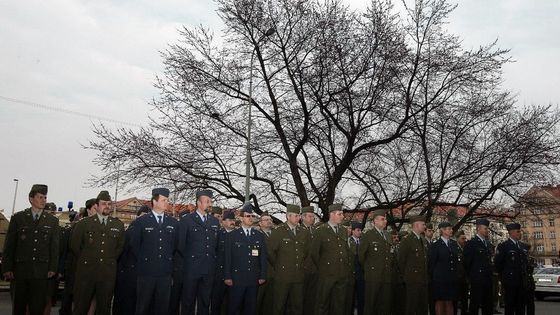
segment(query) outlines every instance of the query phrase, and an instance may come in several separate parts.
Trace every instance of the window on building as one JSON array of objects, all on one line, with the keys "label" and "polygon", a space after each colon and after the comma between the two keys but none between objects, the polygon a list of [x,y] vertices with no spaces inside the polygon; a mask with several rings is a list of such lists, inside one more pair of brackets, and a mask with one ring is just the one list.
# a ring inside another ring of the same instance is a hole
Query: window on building
[{"label": "window on building", "polygon": [[555,218],[549,218],[549,226],[554,227],[555,225]]},{"label": "window on building", "polygon": [[539,232],[534,232],[533,235],[534,239],[543,239],[543,232],[541,231],[537,231]]},{"label": "window on building", "polygon": [[550,231],[549,236],[550,239],[555,239],[555,231]]},{"label": "window on building", "polygon": [[541,227],[543,226],[543,222],[541,220],[537,220],[533,222],[533,226],[536,227]]},{"label": "window on building", "polygon": [[536,247],[536,251],[540,253],[544,252],[544,245],[542,244],[538,244]]},{"label": "window on building", "polygon": [[538,214],[542,214],[542,209],[538,208],[534,208],[533,210],[533,214],[537,215]]},{"label": "window on building", "polygon": [[557,249],[556,245],[554,242],[551,246],[551,251],[554,253],[556,253]]}]

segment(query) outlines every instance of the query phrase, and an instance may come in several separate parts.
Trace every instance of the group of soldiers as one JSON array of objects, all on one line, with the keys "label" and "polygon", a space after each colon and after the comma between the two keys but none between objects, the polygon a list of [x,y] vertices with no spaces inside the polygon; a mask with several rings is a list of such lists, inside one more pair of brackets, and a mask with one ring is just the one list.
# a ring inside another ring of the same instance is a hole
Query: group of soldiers
[{"label": "group of soldiers", "polygon": [[167,214],[169,189],[157,188],[152,190],[151,207],[141,207],[137,217],[126,230],[119,219],[111,217],[112,201],[108,191],[101,191],[97,198],[86,201],[86,211],[75,219],[69,227],[61,231],[57,218],[45,210],[47,185],[34,185],[29,194],[30,208],[15,214],[11,218],[3,253],[2,275],[12,283],[13,314],[44,314],[59,278],[65,280],[60,314],[238,314],[383,314],[478,314],[493,314],[493,267],[501,277],[506,314],[524,314],[531,283],[527,249],[521,242],[520,225],[515,223],[507,225],[509,238],[494,250],[488,240],[488,219],[476,220],[476,235],[468,242],[463,232],[454,235],[451,223],[443,222],[438,225],[440,237],[432,242],[433,229],[422,215],[410,217],[410,231],[405,234],[387,232],[386,210],[373,211],[372,227],[366,231],[360,222],[344,223],[343,205],[335,204],[328,206],[328,222],[317,224],[313,206],[286,205],[286,222],[273,229],[272,215],[263,212],[258,220],[251,203],[234,211],[224,211],[213,206],[213,191],[203,190],[196,192],[196,210],[182,215],[178,220]]}]

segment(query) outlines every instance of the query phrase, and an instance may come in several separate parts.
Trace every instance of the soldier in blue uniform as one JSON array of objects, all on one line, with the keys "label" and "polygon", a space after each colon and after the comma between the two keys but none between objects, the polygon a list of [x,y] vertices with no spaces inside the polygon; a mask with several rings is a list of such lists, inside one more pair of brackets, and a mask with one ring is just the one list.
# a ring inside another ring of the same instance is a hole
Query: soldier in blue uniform
[{"label": "soldier in blue uniform", "polygon": [[471,287],[470,294],[469,314],[478,314],[478,310],[482,308],[482,315],[493,315],[492,295],[492,271],[491,254],[490,249],[491,245],[487,240],[489,232],[488,227],[490,222],[486,219],[482,218],[476,220],[476,235],[466,243],[463,253],[465,271],[467,275]]},{"label": "soldier in blue uniform", "polygon": [[212,292],[211,303],[211,315],[218,315],[222,313],[222,309],[227,295],[227,287],[224,282],[225,278],[224,277],[225,251],[228,236],[235,228],[235,216],[232,211],[222,212],[222,227],[218,233],[216,267]]},{"label": "soldier in blue uniform", "polygon": [[229,234],[226,246],[224,276],[226,285],[230,286],[229,295],[228,314],[236,314],[242,309],[244,314],[249,315],[256,314],[257,290],[258,286],[265,283],[267,263],[267,251],[265,238],[263,233],[252,228],[254,217],[253,209],[251,204],[246,204],[241,210],[241,227],[235,231]]},{"label": "soldier in blue uniform", "polygon": [[[133,233],[136,220],[133,220],[130,224],[125,232],[125,239],[122,253],[119,257],[117,264],[117,278],[115,288],[115,294],[113,302],[113,315],[119,315],[134,314],[136,306],[137,286],[137,259],[133,252],[131,244],[131,240]],[[151,213],[151,210],[147,205],[143,205],[137,212],[137,218],[149,213]]]},{"label": "soldier in blue uniform", "polygon": [[458,296],[458,244],[451,237],[453,233],[452,225],[448,222],[444,221],[438,225],[440,232],[440,238],[432,243],[429,253],[428,270],[431,282],[431,296],[434,301],[434,313],[440,315],[454,315],[453,301],[456,301]]},{"label": "soldier in blue uniform", "polygon": [[363,224],[359,222],[353,221],[351,223],[351,235],[349,238],[349,245],[352,250],[355,254],[354,261],[354,275],[355,277],[353,285],[353,291],[352,306],[351,310],[353,315],[356,308],[358,315],[364,315],[365,290],[365,286],[364,269],[359,260],[358,255],[360,248],[360,244],[362,233],[363,228]]},{"label": "soldier in blue uniform", "polygon": [[197,314],[209,314],[210,301],[211,293],[216,265],[217,236],[219,228],[219,222],[214,216],[207,214],[212,208],[212,203],[213,193],[209,190],[202,190],[197,192],[196,197],[196,210],[192,213],[188,214],[181,218],[179,225],[179,243],[178,247],[183,257],[183,268],[184,272],[183,285],[183,290],[181,302],[182,306],[182,314],[194,314],[196,303]]},{"label": "soldier in blue uniform", "polygon": [[517,315],[521,314],[525,314],[525,300],[526,290],[528,286],[527,279],[527,256],[520,243],[521,235],[521,226],[517,223],[511,223],[506,226],[509,236],[508,240],[501,243],[497,247],[494,261],[496,268],[499,273],[505,296],[504,302],[505,306],[505,314]]},{"label": "soldier in blue uniform", "polygon": [[131,244],[132,251],[137,259],[137,297],[135,314],[140,315],[149,314],[150,305],[153,301],[154,314],[167,314],[169,303],[171,284],[171,277],[173,266],[173,254],[177,243],[178,223],[174,218],[164,213],[168,206],[169,189],[165,188],[157,188],[152,190],[152,212],[137,219],[132,231]]},{"label": "soldier in blue uniform", "polygon": [[[170,296],[169,315],[180,315],[180,308],[183,283],[184,274],[183,269],[183,258],[178,246],[177,246],[174,253],[173,258],[173,262],[172,283]],[[186,211],[182,213],[181,212],[179,220],[185,216],[190,215]]]}]

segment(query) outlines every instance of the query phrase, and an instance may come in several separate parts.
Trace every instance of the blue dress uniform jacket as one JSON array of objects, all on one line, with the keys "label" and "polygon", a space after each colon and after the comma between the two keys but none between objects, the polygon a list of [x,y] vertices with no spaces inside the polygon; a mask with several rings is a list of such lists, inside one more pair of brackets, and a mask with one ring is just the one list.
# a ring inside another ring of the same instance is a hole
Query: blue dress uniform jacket
[{"label": "blue dress uniform jacket", "polygon": [[194,278],[205,275],[214,274],[216,261],[217,236],[219,228],[219,223],[217,219],[210,215],[206,215],[207,219],[204,223],[196,211],[181,218],[179,225],[179,242],[178,247],[183,257],[183,262],[186,278]]},{"label": "blue dress uniform jacket", "polygon": [[480,307],[483,315],[488,315],[493,314],[493,310],[492,299],[493,295],[492,290],[492,269],[490,243],[482,240],[477,235],[466,243],[463,253],[464,267],[470,283],[471,291],[469,309],[469,314],[477,314]]},{"label": "blue dress uniform jacket", "polygon": [[178,247],[183,259],[183,268],[184,272],[182,296],[181,300],[182,306],[182,314],[194,314],[196,304],[197,314],[209,314],[210,302],[216,263],[216,258],[217,236],[219,228],[219,222],[213,215],[205,215],[206,219],[205,223],[196,211],[182,217],[179,223],[179,242]]},{"label": "blue dress uniform jacket", "polygon": [[226,246],[224,275],[225,279],[232,279],[234,286],[249,286],[258,285],[258,279],[266,279],[267,255],[266,241],[263,233],[252,228],[250,237],[245,236],[243,227],[231,232],[228,239],[228,243]]},{"label": "blue dress uniform jacket", "polygon": [[448,245],[445,244],[444,240],[440,238],[431,244],[429,255],[428,271],[430,276],[432,293],[434,300],[456,300],[458,295],[458,243],[451,239],[448,240]]},{"label": "blue dress uniform jacket", "polygon": [[211,314],[220,315],[222,307],[227,292],[227,288],[224,282],[225,278],[224,277],[225,253],[227,241],[229,234],[226,230],[222,228],[218,233],[216,267],[213,286],[211,302]]},{"label": "blue dress uniform jacket", "polygon": [[137,260],[131,248],[131,240],[135,223],[137,221],[132,221],[125,232],[125,239],[122,253],[121,254],[118,259],[117,266],[117,277],[115,289],[115,294],[113,304],[113,314],[118,315],[133,314],[135,310],[136,298],[136,285],[137,275],[136,264]]},{"label": "blue dress uniform jacket", "polygon": [[505,314],[524,314],[525,310],[526,299],[528,284],[527,269],[528,259],[525,251],[521,248],[521,244],[508,239],[498,245],[494,261],[496,269],[501,277],[501,281],[504,291]]},{"label": "blue dress uniform jacket", "polygon": [[133,230],[131,241],[131,248],[134,254],[137,258],[137,269],[138,275],[155,277],[166,276],[170,276],[173,269],[173,254],[177,244],[178,228],[177,220],[165,214],[162,214],[163,218],[161,226],[158,223],[156,218],[152,212],[137,219]]}]

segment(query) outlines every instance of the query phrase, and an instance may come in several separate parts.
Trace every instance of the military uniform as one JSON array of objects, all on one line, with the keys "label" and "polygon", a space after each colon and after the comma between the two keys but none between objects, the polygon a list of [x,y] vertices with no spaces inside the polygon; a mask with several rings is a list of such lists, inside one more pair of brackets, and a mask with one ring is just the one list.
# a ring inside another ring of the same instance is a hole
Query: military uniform
[{"label": "military uniform", "polygon": [[[504,301],[505,307],[505,314],[525,314],[525,300],[527,285],[527,255],[523,250],[519,242],[510,238],[497,246],[494,262],[501,279],[505,295]],[[506,226],[507,230],[515,229],[519,230],[521,225],[513,223]]]},{"label": "military uniform", "polygon": [[[352,286],[351,290],[352,295],[350,297],[350,309],[349,307],[350,314],[354,314],[354,310],[356,310],[358,315],[364,315],[365,295],[365,282],[363,265],[359,259],[359,251],[361,247],[361,242],[363,238],[356,238],[352,236],[348,239],[350,251],[353,255],[352,260],[353,269],[353,273],[351,279],[353,278]],[[357,228],[362,229],[362,224],[358,222],[352,222],[352,230]]]},{"label": "military uniform", "polygon": [[113,315],[119,315],[134,314],[136,306],[137,274],[137,270],[136,266],[137,260],[131,248],[131,240],[135,224],[136,221],[132,221],[125,232],[125,239],[122,251],[117,262],[117,274],[114,299],[113,304]]},{"label": "military uniform", "polygon": [[[267,267],[266,282],[258,287],[257,294],[257,314],[264,314],[271,309],[274,301],[273,297],[274,275],[274,269],[269,260],[267,260]],[[269,248],[269,241],[272,231],[265,231],[261,230],[261,231],[265,237],[265,240],[267,244],[267,248]]]},{"label": "military uniform", "polygon": [[[184,267],[183,260],[184,260],[178,245],[175,250],[173,257],[173,262],[172,283],[170,297],[169,311],[169,315],[177,315],[179,314],[181,302],[184,276]],[[180,217],[179,222],[184,217],[190,214],[186,213],[182,213]]]},{"label": "military uniform", "polygon": [[464,263],[464,255],[463,248],[458,246],[457,254],[458,266],[457,265],[458,273],[458,300],[455,307],[456,311],[459,310],[461,315],[466,315],[468,312],[468,283],[464,266],[463,261]]},{"label": "military uniform", "polygon": [[57,218],[43,210],[37,220],[33,218],[32,208],[13,214],[10,220],[3,251],[2,268],[2,273],[12,272],[14,276],[13,285],[13,314],[26,314],[26,307],[31,315],[43,313],[47,301],[48,281],[48,272],[57,272],[59,256],[60,229]]},{"label": "military uniform", "polygon": [[403,279],[405,283],[406,293],[405,310],[406,314],[428,314],[428,302],[429,297],[428,292],[428,272],[427,268],[428,258],[428,244],[425,238],[417,235],[412,231],[404,237],[400,244],[398,256],[398,260],[399,268],[403,274]]},{"label": "military uniform", "polygon": [[[260,279],[266,279],[267,265],[267,250],[265,237],[263,233],[252,228],[249,228],[249,235],[246,235],[246,228],[242,227],[230,233],[227,239],[225,255],[224,276],[225,280],[232,280],[233,285],[229,289],[228,314],[236,314],[243,308],[243,314],[256,314],[256,304],[258,281]],[[252,210],[246,209],[242,211],[252,213]]]},{"label": "military uniform", "polygon": [[[272,232],[269,241],[268,254],[269,260],[275,271],[274,298],[272,314],[283,315],[287,309],[291,310],[290,314],[303,314],[303,302],[304,264],[309,252],[311,241],[310,235],[308,231],[300,226],[296,226],[291,229],[288,223],[284,223]],[[296,211],[299,213],[299,206]]]},{"label": "military uniform", "polygon": [[178,224],[175,219],[164,213],[160,214],[153,212],[137,219],[131,240],[131,248],[137,258],[137,268],[138,272],[137,285],[137,297],[136,310],[135,314],[150,314],[150,305],[153,301],[153,311],[157,314],[167,314],[169,304],[171,285],[171,277],[173,269],[173,255],[177,244]]},{"label": "military uniform", "polygon": [[[211,293],[216,265],[217,234],[220,227],[217,219],[213,215],[204,214],[202,218],[197,211],[195,211],[182,217],[179,223],[179,242],[178,247],[183,257],[183,267],[184,272],[182,297],[181,301],[182,309],[182,314],[194,314],[196,304],[197,314],[209,314]],[[197,199],[201,196],[213,197],[212,192],[207,190],[197,191]]]},{"label": "military uniform", "polygon": [[[353,269],[352,260],[352,254],[348,245],[348,237],[346,228],[342,226],[337,226],[331,227],[329,223],[319,226],[316,230],[312,242],[311,250],[310,254],[314,263],[318,270],[318,276],[317,291],[314,314],[319,315],[329,314],[333,315],[346,314],[346,291],[348,286],[349,276]],[[341,205],[333,205],[328,208],[330,212],[343,209]]]},{"label": "military uniform", "polygon": [[[94,215],[81,220],[75,225],[71,241],[71,249],[76,257],[76,278],[80,280],[74,283],[74,315],[87,314],[93,297],[96,301],[96,315],[110,314],[110,307],[116,278],[117,260],[123,249],[124,243],[124,224],[119,220],[108,216],[104,217],[106,224],[102,224],[102,216]],[[104,191],[98,196],[98,200],[110,201],[109,193]]]},{"label": "military uniform", "polygon": [[[224,282],[225,278],[224,275],[225,255],[227,240],[230,232],[223,228],[222,227],[218,233],[217,242],[217,248],[216,269],[214,278],[214,282],[212,291],[211,304],[211,315],[217,315],[221,314],[223,309],[224,301],[227,295],[227,287]],[[228,218],[228,213],[225,213],[224,219]],[[233,217],[233,214],[230,215]]]},{"label": "military uniform", "polygon": [[391,236],[384,230],[378,231],[375,227],[363,235],[359,249],[358,256],[364,270],[365,286],[365,298],[366,302],[364,314],[391,314],[391,306],[392,292],[394,276],[394,270],[396,262],[394,246]]},{"label": "military uniform", "polygon": [[535,282],[533,274],[534,274],[534,270],[536,266],[536,262],[535,258],[531,256],[529,252],[530,248],[527,244],[521,242],[521,246],[524,252],[527,256],[527,269],[526,273],[527,279],[526,307],[526,315],[535,315]]},{"label": "military uniform", "polygon": [[[490,246],[489,242],[476,235],[466,243],[463,253],[464,257],[464,263],[465,271],[469,280],[470,286],[470,295],[469,314],[478,314],[479,308],[482,308],[482,315],[493,315],[492,298],[492,268]],[[478,219],[477,224],[489,225],[488,220],[482,219]]]},{"label": "military uniform", "polygon": [[[317,281],[317,269],[310,255],[308,255],[304,263],[304,285],[303,283],[304,314],[312,314],[314,310],[315,304]],[[301,222],[301,227],[305,229],[309,232],[311,240],[310,241],[312,242],[315,232],[316,226],[307,226]],[[314,209],[313,206],[306,206],[301,209],[302,214],[305,213],[314,213]]]}]

